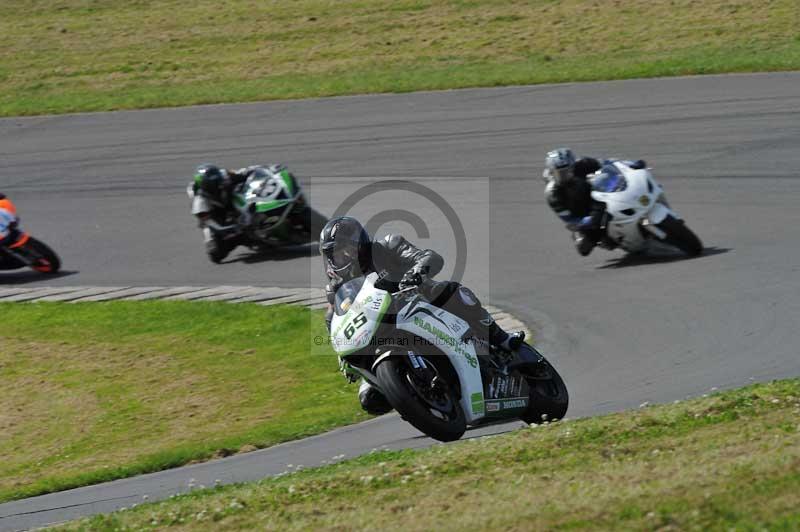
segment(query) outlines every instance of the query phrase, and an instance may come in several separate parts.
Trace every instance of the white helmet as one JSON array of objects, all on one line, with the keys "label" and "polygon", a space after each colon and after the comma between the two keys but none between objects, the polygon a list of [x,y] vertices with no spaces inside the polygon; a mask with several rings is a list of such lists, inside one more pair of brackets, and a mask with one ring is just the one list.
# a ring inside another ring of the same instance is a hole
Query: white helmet
[{"label": "white helmet", "polygon": [[547,171],[556,184],[562,184],[569,179],[573,177],[573,169],[576,159],[572,151],[568,148],[559,148],[547,153],[545,164]]}]

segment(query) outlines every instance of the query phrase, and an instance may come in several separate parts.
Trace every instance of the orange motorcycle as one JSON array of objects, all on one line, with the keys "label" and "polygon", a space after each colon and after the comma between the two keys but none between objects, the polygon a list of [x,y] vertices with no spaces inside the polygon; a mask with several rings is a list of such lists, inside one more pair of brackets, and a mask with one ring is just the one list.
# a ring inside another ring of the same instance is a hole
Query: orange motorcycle
[{"label": "orange motorcycle", "polygon": [[0,270],[10,270],[27,267],[39,272],[49,274],[56,273],[60,267],[60,260],[56,253],[45,244],[20,229],[16,209],[12,202],[0,194]]}]

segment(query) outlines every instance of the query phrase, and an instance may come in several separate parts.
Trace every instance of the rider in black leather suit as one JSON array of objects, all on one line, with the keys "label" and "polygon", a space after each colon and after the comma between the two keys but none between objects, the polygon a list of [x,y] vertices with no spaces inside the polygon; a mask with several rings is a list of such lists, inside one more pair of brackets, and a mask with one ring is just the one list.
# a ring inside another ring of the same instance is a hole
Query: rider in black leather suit
[{"label": "rider in black leather suit", "polygon": [[[365,229],[355,218],[341,217],[330,220],[320,234],[320,252],[323,257],[328,281],[326,288],[329,303],[333,303],[336,291],[340,285],[354,278],[376,272],[381,276],[375,286],[391,292],[410,286],[419,286],[434,305],[442,307],[466,320],[477,336],[506,351],[515,351],[523,343],[524,333],[509,334],[499,327],[471,290],[454,281],[434,281],[429,279],[440,272],[444,263],[442,257],[433,250],[417,248],[402,236],[391,234],[378,241],[372,241]],[[370,413],[381,414],[391,409],[385,398],[365,381],[358,392],[363,409]],[[333,311],[331,306],[326,317],[329,331]]]},{"label": "rider in black leather suit", "polygon": [[[596,172],[607,162],[588,157],[577,159],[569,148],[560,148],[547,153],[544,176],[547,181],[545,196],[550,207],[567,225],[569,229],[573,231],[576,248],[580,255],[587,256],[603,238],[602,222],[606,204],[594,200],[591,195],[592,187],[586,177]],[[631,168],[637,169],[646,168],[645,160],[623,161]]]}]

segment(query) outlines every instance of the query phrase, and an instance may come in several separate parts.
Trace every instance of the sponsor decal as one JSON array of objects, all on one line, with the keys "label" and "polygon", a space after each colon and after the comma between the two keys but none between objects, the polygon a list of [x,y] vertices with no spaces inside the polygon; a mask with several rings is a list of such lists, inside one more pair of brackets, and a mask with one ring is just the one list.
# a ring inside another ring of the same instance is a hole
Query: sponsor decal
[{"label": "sponsor decal", "polygon": [[[427,315],[438,321],[447,328],[449,326],[442,319],[426,308],[419,306],[409,311],[403,318],[408,319],[418,313],[422,313]],[[418,318],[414,316],[414,321],[416,322]]]},{"label": "sponsor decal", "polygon": [[449,335],[428,322],[416,316],[414,318],[414,324],[428,332],[449,346],[455,351],[465,357],[467,361],[473,368],[477,368],[478,364],[477,358],[464,348],[465,344]]},{"label": "sponsor decal", "polygon": [[484,414],[484,409],[483,394],[480,392],[476,392],[471,395],[471,403],[472,409],[475,414]]},{"label": "sponsor decal", "polygon": [[486,413],[494,412],[498,412],[502,410],[524,408],[528,406],[528,401],[523,398],[516,398],[516,399],[489,401],[485,402]]},{"label": "sponsor decal", "polygon": [[527,401],[524,399],[515,399],[509,400],[502,401],[502,408],[505,409],[519,408],[523,408],[527,406]]}]

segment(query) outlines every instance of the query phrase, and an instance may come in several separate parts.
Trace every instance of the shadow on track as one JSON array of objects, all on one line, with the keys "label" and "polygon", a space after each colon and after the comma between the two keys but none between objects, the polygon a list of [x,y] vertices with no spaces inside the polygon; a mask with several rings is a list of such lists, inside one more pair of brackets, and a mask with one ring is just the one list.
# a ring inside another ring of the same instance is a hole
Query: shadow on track
[{"label": "shadow on track", "polygon": [[706,257],[722,254],[729,252],[731,248],[706,247],[701,255],[694,257],[689,257],[684,254],[677,251],[673,253],[663,254],[665,253],[653,254],[628,254],[618,258],[611,260],[604,264],[596,267],[599,269],[622,268],[636,266],[643,266],[651,264],[658,264],[688,260],[700,260]]},{"label": "shadow on track", "polygon": [[270,248],[265,248],[262,250],[248,252],[244,252],[233,258],[222,262],[227,263],[242,262],[246,264],[253,264],[272,261],[280,261],[311,257],[318,255],[318,245],[315,241],[314,243],[293,246]]},{"label": "shadow on track", "polygon": [[44,274],[30,270],[24,270],[11,273],[6,273],[0,272],[0,285],[10,285],[25,284],[37,282],[47,282],[52,280],[77,274],[79,271],[69,271],[63,270],[53,274]]}]

